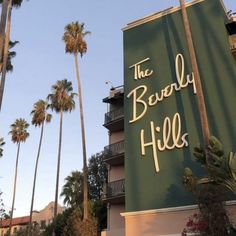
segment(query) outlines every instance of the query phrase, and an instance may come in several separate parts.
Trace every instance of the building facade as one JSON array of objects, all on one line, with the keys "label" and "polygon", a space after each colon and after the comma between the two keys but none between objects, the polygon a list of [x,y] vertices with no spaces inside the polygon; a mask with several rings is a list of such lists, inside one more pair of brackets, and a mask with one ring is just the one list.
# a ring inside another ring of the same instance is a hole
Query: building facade
[{"label": "building facade", "polygon": [[104,127],[108,130],[109,140],[109,145],[104,148],[104,160],[107,165],[108,169],[108,183],[104,187],[103,195],[103,199],[107,204],[107,213],[108,217],[107,226],[107,230],[102,232],[102,235],[113,236],[120,236],[125,235],[125,225],[124,218],[119,214],[125,211],[125,189],[124,158],[125,154],[124,153],[124,105],[123,103],[124,99],[123,94],[124,96],[123,86],[118,88],[112,88],[108,97],[102,100],[105,103],[107,103],[107,113],[105,114],[105,118]]},{"label": "building facade", "polygon": [[[194,147],[199,143],[203,143],[197,100],[198,93],[196,89],[195,79],[191,66],[180,7],[173,7],[128,24],[123,30],[124,34],[124,90],[111,89],[109,96],[102,101],[108,103],[108,112],[106,116],[104,126],[109,130],[109,146],[105,147],[105,161],[109,168],[108,184],[104,191],[104,199],[108,204],[108,229],[103,235],[149,236],[164,235],[181,235],[190,216],[198,212],[198,208],[194,196],[183,187],[182,178],[185,167],[190,167],[198,175],[202,175],[203,171],[200,165],[196,163],[193,154]],[[235,151],[236,127],[234,119],[236,112],[232,101],[235,100],[236,74],[236,22],[234,16],[229,16],[221,0],[195,0],[186,4],[201,78],[204,91],[210,132],[222,141],[226,152]],[[227,204],[227,210],[234,226],[236,226],[236,201],[233,197]],[[123,155],[118,150],[123,140],[124,146]],[[122,120],[118,112],[123,106]],[[126,223],[120,219],[119,214],[123,217]],[[125,183],[125,189],[122,193],[123,183]],[[124,126],[119,126],[123,121]],[[125,203],[121,199],[125,199]]]},{"label": "building facade", "polygon": [[[34,211],[33,214],[32,218],[34,223],[37,223],[35,224],[39,225],[41,231],[43,231],[46,227],[47,226],[51,223],[52,223],[54,215],[54,202],[50,202],[46,207],[39,211]],[[63,207],[58,204],[58,214],[61,214],[65,209],[65,207]]]},{"label": "building facade", "polygon": [[[29,223],[30,217],[28,216],[23,216],[25,217],[21,217],[13,218],[12,223],[12,229],[13,235],[18,231],[26,229]],[[9,229],[10,219],[5,219],[7,220],[2,220],[0,223],[0,236],[6,236],[9,231]]]},{"label": "building facade", "polygon": [[[45,208],[39,211],[34,211],[32,216],[33,224],[38,225],[41,232],[45,230],[46,226],[48,226],[51,222],[52,224],[54,213],[54,202],[50,202]],[[14,236],[18,231],[23,230],[27,228],[29,224],[30,218],[29,216],[25,216],[23,217],[19,217],[13,218],[12,223],[12,232]],[[7,220],[2,220],[0,223],[0,236],[5,236],[9,230],[10,219],[5,219]],[[62,213],[65,209],[65,208],[58,205],[58,214]]]}]

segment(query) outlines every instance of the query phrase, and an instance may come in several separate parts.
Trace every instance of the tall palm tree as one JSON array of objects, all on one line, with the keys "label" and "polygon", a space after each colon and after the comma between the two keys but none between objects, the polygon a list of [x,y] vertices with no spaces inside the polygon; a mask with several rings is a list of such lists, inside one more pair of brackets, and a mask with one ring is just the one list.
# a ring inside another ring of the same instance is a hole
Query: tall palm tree
[{"label": "tall palm tree", "polygon": [[3,147],[5,144],[5,143],[3,138],[0,138],[0,157],[4,156],[3,155]]},{"label": "tall palm tree", "polygon": [[8,4],[8,0],[3,0],[2,5],[1,17],[0,26],[0,62],[2,62],[3,50],[4,46],[5,32],[6,24],[7,14]]},{"label": "tall palm tree", "polygon": [[44,125],[46,121],[47,123],[51,121],[52,115],[47,112],[48,105],[46,101],[42,100],[38,100],[34,105],[34,107],[31,113],[32,117],[32,125],[41,127],[41,132],[40,137],[39,144],[36,161],[35,166],[34,178],[33,183],[32,196],[31,200],[30,217],[28,232],[28,235],[32,236],[32,218],[34,201],[35,189],[37,175],[38,165],[41,148],[44,130]]},{"label": "tall palm tree", "polygon": [[2,60],[2,69],[0,89],[0,111],[1,109],[3,96],[5,84],[6,74],[7,62],[9,46],[10,39],[11,21],[12,4],[12,0],[9,0],[8,4],[7,15],[6,31],[4,43],[3,57]]},{"label": "tall palm tree", "polygon": [[8,54],[10,39],[11,23],[11,19],[12,7],[19,8],[24,0],[7,0],[9,1],[4,0],[0,0],[0,4],[2,4],[1,24],[0,25],[0,36],[4,38],[0,41],[0,49],[2,50],[0,55],[0,62],[2,62],[2,71],[0,89],[0,111],[1,109],[1,108],[3,96],[5,84],[6,74],[7,70]]},{"label": "tall palm tree", "polygon": [[66,25],[63,37],[63,41],[65,42],[65,49],[66,53],[69,53],[74,55],[76,74],[78,89],[79,102],[80,110],[81,132],[82,137],[83,157],[83,165],[84,185],[83,183],[84,189],[83,193],[84,195],[83,199],[84,209],[84,215],[83,213],[84,220],[88,219],[88,170],[87,166],[86,147],[85,133],[84,122],[83,106],[82,97],[82,92],[79,72],[78,53],[80,53],[81,58],[87,51],[87,44],[84,38],[87,35],[91,33],[88,31],[84,31],[84,23],[75,22],[71,22],[73,23]]},{"label": "tall palm tree", "polygon": [[19,118],[21,119],[16,119],[15,123],[14,123],[10,126],[11,130],[9,133],[11,136],[12,141],[17,144],[18,148],[17,149],[17,153],[15,169],[15,175],[13,187],[13,193],[12,206],[10,215],[10,219],[9,230],[11,236],[11,231],[13,215],[14,205],[15,201],[16,187],[17,178],[18,166],[19,155],[20,149],[20,145],[21,143],[27,141],[25,140],[29,137],[29,133],[27,131],[27,127],[28,129],[29,125],[25,119]]},{"label": "tall palm tree", "polygon": [[[207,154],[207,148],[209,144],[210,134],[207,115],[204,97],[198,66],[194,47],[192,37],[190,26],[186,9],[185,0],[179,0],[181,8],[182,16],[185,32],[187,43],[188,49],[189,51],[192,68],[195,78],[196,87],[197,93],[197,98],[198,108],[200,116],[201,126],[202,130],[205,149],[206,154]],[[207,164],[210,164],[210,159],[209,155],[206,155],[207,158]]]},{"label": "tall palm tree", "polygon": [[73,93],[72,83],[66,79],[58,81],[57,82],[56,84],[52,86],[52,93],[48,95],[47,99],[48,99],[50,108],[60,114],[60,123],[59,138],[58,155],[57,166],[56,185],[55,196],[54,217],[54,221],[57,215],[58,195],[59,178],[60,168],[61,151],[62,137],[63,112],[71,112],[75,107],[75,103],[74,99],[75,93]]},{"label": "tall palm tree", "polygon": [[24,0],[13,0],[11,3],[10,0],[0,0],[0,4],[2,4],[1,10],[2,9],[1,13],[0,26],[0,61],[2,61],[3,52],[5,36],[5,32],[6,28],[7,18],[9,7],[8,8],[9,4],[17,8],[20,7],[23,1]]}]

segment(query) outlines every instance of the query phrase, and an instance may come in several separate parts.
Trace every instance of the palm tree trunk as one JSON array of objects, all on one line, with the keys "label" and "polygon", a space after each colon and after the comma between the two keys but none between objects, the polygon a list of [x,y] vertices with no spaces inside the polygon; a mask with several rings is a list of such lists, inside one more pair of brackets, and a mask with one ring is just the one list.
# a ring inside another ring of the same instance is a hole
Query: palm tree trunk
[{"label": "palm tree trunk", "polygon": [[180,0],[183,22],[186,36],[189,53],[193,72],[195,77],[195,81],[197,93],[197,100],[198,108],[200,116],[201,126],[202,130],[205,149],[207,158],[206,159],[207,164],[210,164],[209,156],[207,154],[207,150],[206,150],[209,143],[210,134],[208,122],[206,109],[203,91],[197,62],[193,43],[191,31],[190,27],[187,13],[186,9],[185,0]]},{"label": "palm tree trunk", "polygon": [[20,150],[20,143],[19,141],[17,151],[17,155],[15,169],[15,174],[13,188],[13,194],[12,205],[10,217],[9,231],[10,235],[11,236],[12,221],[13,217],[14,205],[15,202],[16,188],[17,177],[18,167],[19,154]]},{"label": "palm tree trunk", "polygon": [[75,60],[76,74],[78,85],[78,92],[79,100],[80,112],[81,130],[82,139],[83,157],[83,177],[84,175],[83,182],[83,220],[89,219],[88,218],[88,170],[87,166],[86,149],[85,133],[84,122],[83,107],[81,87],[79,72],[78,56],[77,52],[74,56]]},{"label": "palm tree trunk", "polygon": [[4,89],[5,85],[6,71],[7,66],[8,52],[10,39],[11,21],[12,4],[12,0],[9,0],[8,6],[8,10],[7,25],[5,41],[4,46],[3,62],[2,69],[2,74],[0,88],[0,111],[1,109],[2,104]]},{"label": "palm tree trunk", "polygon": [[0,71],[2,70],[2,66],[3,58],[2,59],[3,54],[4,42],[5,36],[5,32],[7,17],[8,1],[9,0],[3,0],[2,7],[1,17],[0,28]]},{"label": "palm tree trunk", "polygon": [[[60,167],[61,151],[62,137],[62,133],[63,117],[63,112],[61,109],[60,114],[60,125],[59,138],[58,155],[57,169],[56,184],[55,196],[54,211],[54,219],[53,217],[54,223],[57,215],[58,198],[59,179]],[[55,234],[55,228],[53,230],[54,236]],[[55,223],[54,226],[55,227]]]},{"label": "palm tree trunk", "polygon": [[33,184],[32,197],[31,201],[30,218],[28,231],[28,235],[31,236],[32,236],[32,221],[33,209],[34,201],[35,189],[37,174],[39,158],[41,149],[42,142],[44,129],[44,121],[41,126],[41,132],[39,144],[37,156],[36,160],[34,176]]}]

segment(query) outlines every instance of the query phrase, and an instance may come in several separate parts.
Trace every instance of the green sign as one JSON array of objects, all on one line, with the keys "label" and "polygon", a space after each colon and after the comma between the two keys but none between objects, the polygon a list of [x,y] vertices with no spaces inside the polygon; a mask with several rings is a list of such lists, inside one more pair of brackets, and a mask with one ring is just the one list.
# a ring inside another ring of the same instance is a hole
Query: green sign
[{"label": "green sign", "polygon": [[[126,200],[126,211],[137,211],[189,205],[194,203],[191,194],[186,191],[182,183],[183,169],[188,166],[198,173],[202,172],[201,168],[195,161],[192,153],[194,146],[202,142],[202,134],[196,98],[198,95],[196,89],[194,76],[191,67],[180,10],[175,8],[166,13],[161,13],[141,20],[129,25],[124,31],[125,121],[125,156]],[[228,152],[236,149],[236,111],[234,101],[236,101],[236,64],[230,51],[227,32],[225,26],[226,20],[226,14],[220,0],[206,0],[204,1],[196,1],[187,8],[205,97],[207,112],[211,134],[219,138]]]}]

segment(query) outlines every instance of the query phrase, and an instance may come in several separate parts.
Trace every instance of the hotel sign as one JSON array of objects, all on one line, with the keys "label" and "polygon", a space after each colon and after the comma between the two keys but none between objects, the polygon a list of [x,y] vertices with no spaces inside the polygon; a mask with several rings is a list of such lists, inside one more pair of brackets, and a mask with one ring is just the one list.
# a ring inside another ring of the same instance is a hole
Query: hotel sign
[{"label": "hotel sign", "polygon": [[[202,170],[194,160],[192,153],[193,147],[202,141],[202,136],[196,98],[197,94],[194,75],[191,68],[184,32],[180,9],[174,9],[167,14],[152,16],[143,21],[137,22],[128,26],[124,31],[125,119],[125,142],[126,207],[126,211],[136,211],[188,205],[193,203],[192,195],[185,191],[181,181],[184,167],[189,166],[200,174]],[[201,78],[202,78],[211,133],[216,136],[224,143],[225,149],[229,151],[235,148],[236,130],[235,120],[236,114],[236,109],[232,109],[232,101],[236,99],[235,91],[236,85],[236,64],[230,52],[227,33],[225,28],[226,16],[220,1],[216,0],[196,1],[188,7],[194,42],[196,48]]]}]

